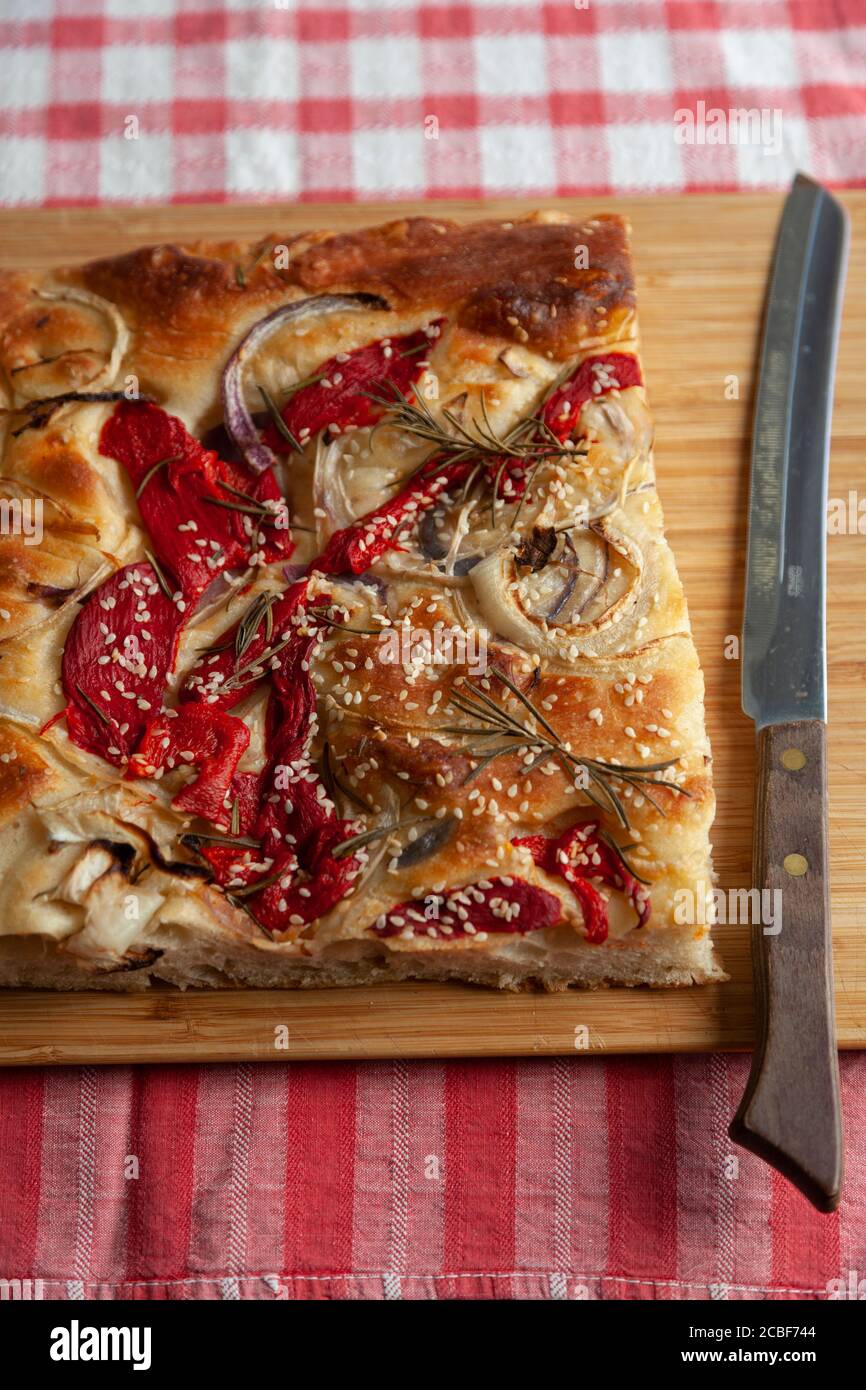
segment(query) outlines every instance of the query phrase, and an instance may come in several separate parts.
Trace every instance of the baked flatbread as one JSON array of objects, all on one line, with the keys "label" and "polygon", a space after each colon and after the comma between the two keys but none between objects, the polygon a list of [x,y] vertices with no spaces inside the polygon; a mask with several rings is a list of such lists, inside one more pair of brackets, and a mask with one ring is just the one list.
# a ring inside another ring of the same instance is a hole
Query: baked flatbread
[{"label": "baked flatbread", "polygon": [[0,983],[64,988],[145,989],[153,979],[188,985],[318,986],[402,979],[457,979],[506,988],[695,983],[721,978],[700,899],[713,884],[708,835],[714,808],[700,669],[655,487],[626,224],[611,215],[580,223],[544,212],[512,223],[411,219],[360,232],[140,250],[67,271],[0,278],[0,359],[5,389],[0,577]]}]

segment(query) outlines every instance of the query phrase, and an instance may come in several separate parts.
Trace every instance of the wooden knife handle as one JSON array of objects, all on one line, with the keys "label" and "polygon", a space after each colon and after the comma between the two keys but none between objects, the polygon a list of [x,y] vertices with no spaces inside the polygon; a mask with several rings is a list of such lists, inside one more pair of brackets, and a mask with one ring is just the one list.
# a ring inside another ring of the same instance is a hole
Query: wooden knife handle
[{"label": "wooden knife handle", "polygon": [[748,1085],[730,1130],[731,1138],[769,1162],[799,1187],[821,1211],[834,1211],[841,1194],[843,1151],[838,1068],[834,1022],[827,814],[826,732],[823,721],[809,720],[762,728],[758,733],[752,886],[762,891],[762,920],[751,924],[758,1034]]}]

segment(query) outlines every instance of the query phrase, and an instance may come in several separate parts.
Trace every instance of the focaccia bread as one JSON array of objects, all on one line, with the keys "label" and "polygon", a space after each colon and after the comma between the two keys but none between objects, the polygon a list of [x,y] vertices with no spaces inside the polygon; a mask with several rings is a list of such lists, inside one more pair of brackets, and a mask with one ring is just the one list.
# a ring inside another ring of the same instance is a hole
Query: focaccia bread
[{"label": "focaccia bread", "polygon": [[581,223],[545,212],[511,223],[412,219],[358,232],[150,249],[46,274],[0,276],[0,367],[4,387],[0,567],[0,984],[140,990],[156,979],[183,985],[304,986],[448,977],[497,987],[691,984],[722,978],[701,902],[713,885],[708,835],[714,806],[701,674],[655,488],[651,423],[641,376],[627,226],[614,216]]}]

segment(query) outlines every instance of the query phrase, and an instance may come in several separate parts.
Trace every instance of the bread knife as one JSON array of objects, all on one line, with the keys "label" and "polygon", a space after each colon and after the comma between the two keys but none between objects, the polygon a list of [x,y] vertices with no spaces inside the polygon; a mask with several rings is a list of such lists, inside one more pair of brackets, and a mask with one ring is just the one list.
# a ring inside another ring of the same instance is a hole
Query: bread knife
[{"label": "bread knife", "polygon": [[833,385],[848,242],[847,216],[839,203],[814,181],[798,174],[787,197],[777,237],[766,308],[754,422],[742,652],[742,706],[756,726],[757,746],[752,888],[777,894],[782,915],[767,928],[768,913],[751,926],[758,1034],[747,1087],[730,1129],[731,1138],[781,1171],[822,1211],[833,1211],[841,1198],[843,1147],[834,1017],[827,816],[825,584],[827,496]]}]

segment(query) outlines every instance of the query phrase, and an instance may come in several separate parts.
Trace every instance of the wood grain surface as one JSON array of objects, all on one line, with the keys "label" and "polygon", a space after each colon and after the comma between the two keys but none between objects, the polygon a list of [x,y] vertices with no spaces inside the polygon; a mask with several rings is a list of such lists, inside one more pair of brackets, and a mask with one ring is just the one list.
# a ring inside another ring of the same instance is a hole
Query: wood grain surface
[{"label": "wood grain surface", "polygon": [[[739,708],[739,663],[733,646],[741,625],[751,406],[762,302],[782,195],[736,195],[657,199],[552,200],[578,216],[605,210],[624,212],[633,222],[645,371],[656,424],[656,462],[668,533],[683,577],[707,685],[707,714],[714,751],[718,812],[713,839],[721,888],[750,887],[754,730]],[[0,1062],[19,1063],[558,1054],[588,1052],[670,1052],[749,1047],[753,1034],[748,925],[719,926],[716,937],[732,979],[725,985],[679,990],[611,990],[554,995],[502,995],[462,986],[412,985],[303,993],[235,991],[189,994],[158,990],[142,996],[68,995],[10,992],[0,996]],[[828,556],[830,722],[828,743],[831,881],[838,1038],[842,1047],[866,1046],[866,798],[863,791],[866,720],[866,396],[862,380],[862,345],[866,338],[866,192],[841,194],[852,218],[852,247],[836,393],[830,495],[853,507],[853,533],[829,536]],[[0,266],[64,264],[153,241],[258,235],[316,227],[345,228],[426,211],[461,218],[520,214],[528,205],[511,200],[486,203],[216,207],[194,206],[0,212]],[[858,486],[864,499],[863,535],[856,533]],[[278,1026],[288,1027],[289,1051],[275,1047]]]}]

